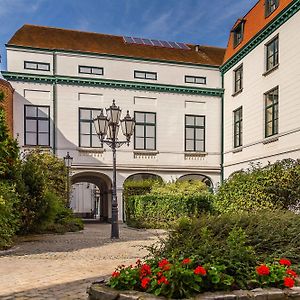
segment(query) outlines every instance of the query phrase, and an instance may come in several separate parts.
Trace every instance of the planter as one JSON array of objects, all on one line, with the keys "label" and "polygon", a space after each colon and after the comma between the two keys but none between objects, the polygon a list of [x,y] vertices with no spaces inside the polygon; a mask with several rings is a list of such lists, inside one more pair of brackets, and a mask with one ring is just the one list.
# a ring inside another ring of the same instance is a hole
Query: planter
[{"label": "planter", "polygon": [[[300,300],[300,287],[295,287],[291,289],[284,289],[284,290],[272,288],[266,289],[262,289],[260,288],[249,291],[245,290],[240,290],[228,292],[213,292],[215,293],[207,292],[196,296],[192,299],[199,300],[220,300],[224,299],[229,300],[245,300],[249,299],[264,300],[282,300],[287,299],[296,300]],[[149,300],[153,299],[167,299],[163,297],[157,297],[151,294],[135,291],[121,291],[110,288],[106,286],[104,278],[103,280],[94,283],[86,290],[89,295],[89,300],[140,300],[145,299]]]}]

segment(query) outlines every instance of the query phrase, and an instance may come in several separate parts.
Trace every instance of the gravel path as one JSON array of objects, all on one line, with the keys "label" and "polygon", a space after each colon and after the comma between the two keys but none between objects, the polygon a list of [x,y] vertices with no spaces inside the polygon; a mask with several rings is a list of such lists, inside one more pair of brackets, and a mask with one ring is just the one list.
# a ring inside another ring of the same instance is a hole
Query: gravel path
[{"label": "gravel path", "polygon": [[64,235],[39,235],[19,238],[15,247],[9,251],[0,252],[0,299],[87,299],[86,288],[92,281],[111,274],[115,267],[121,264],[130,264],[135,262],[137,258],[145,256],[148,251],[142,247],[156,243],[165,232],[156,230],[138,230],[129,228],[124,225],[120,225],[120,239],[112,241],[110,237],[110,224],[86,224],[85,230],[75,233],[68,233]]}]

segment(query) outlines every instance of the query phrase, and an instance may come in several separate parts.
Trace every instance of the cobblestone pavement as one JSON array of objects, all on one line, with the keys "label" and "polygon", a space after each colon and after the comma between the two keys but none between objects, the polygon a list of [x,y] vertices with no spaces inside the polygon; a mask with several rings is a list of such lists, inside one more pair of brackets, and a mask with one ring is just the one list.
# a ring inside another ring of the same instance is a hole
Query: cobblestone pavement
[{"label": "cobblestone pavement", "polygon": [[150,245],[157,241],[164,231],[152,230],[138,230],[129,228],[124,225],[120,225],[120,239],[112,241],[110,237],[110,224],[86,224],[85,230],[75,233],[68,233],[64,235],[39,235],[20,238],[15,247],[8,251],[0,252],[0,299],[83,299],[87,299],[86,289],[89,284],[103,276],[111,274],[115,267],[121,264],[129,264],[135,262],[137,258],[145,256],[148,251],[141,246]]}]

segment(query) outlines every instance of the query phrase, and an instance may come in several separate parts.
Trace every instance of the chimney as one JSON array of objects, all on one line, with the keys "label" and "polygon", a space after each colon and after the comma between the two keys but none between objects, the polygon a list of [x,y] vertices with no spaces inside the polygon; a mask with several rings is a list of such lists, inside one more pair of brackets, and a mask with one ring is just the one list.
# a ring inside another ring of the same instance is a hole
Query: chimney
[{"label": "chimney", "polygon": [[195,45],[195,51],[198,52],[199,52],[199,45]]}]

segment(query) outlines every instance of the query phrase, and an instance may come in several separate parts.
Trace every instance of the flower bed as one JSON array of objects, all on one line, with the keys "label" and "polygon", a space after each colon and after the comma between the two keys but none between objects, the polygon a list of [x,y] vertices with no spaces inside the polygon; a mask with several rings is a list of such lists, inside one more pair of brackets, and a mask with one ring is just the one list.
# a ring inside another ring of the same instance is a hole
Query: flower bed
[{"label": "flower bed", "polygon": [[[208,264],[202,265],[200,261],[195,258],[171,259],[164,258],[160,260],[154,259],[142,262],[139,259],[134,266],[120,266],[113,272],[111,278],[107,281],[107,286],[116,290],[132,290],[176,299],[188,298],[205,292],[226,291],[231,291],[240,288],[233,275],[229,275],[225,266],[216,264]],[[263,288],[291,288],[295,285],[297,274],[293,269],[289,260],[285,259],[281,259],[270,263],[260,265],[254,268],[247,283],[248,289]]]}]

